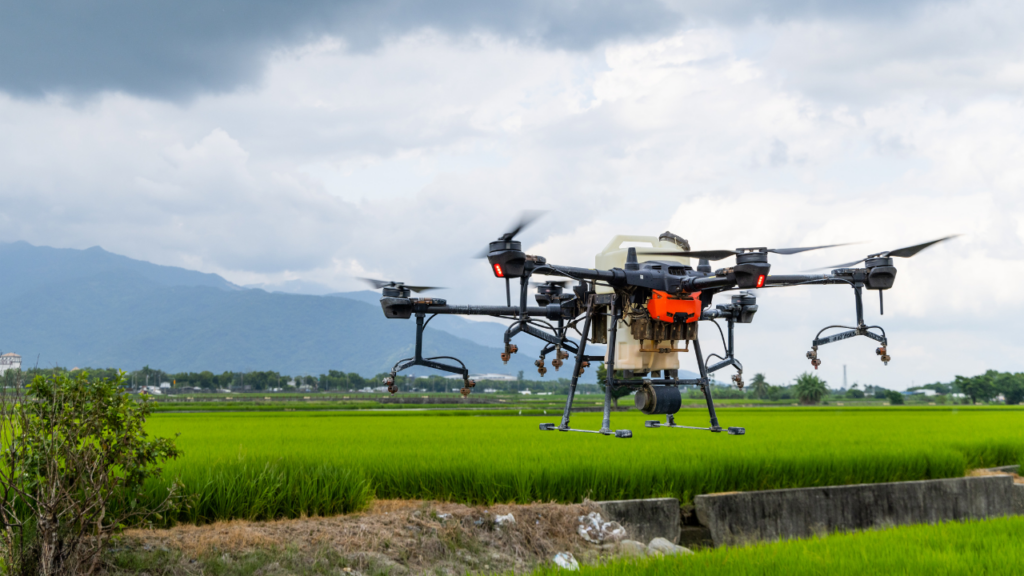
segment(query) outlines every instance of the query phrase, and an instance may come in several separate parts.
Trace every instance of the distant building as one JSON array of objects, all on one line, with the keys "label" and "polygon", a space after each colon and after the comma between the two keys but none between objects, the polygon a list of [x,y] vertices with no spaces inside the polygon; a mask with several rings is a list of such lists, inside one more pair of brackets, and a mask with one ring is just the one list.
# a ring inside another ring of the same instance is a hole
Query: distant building
[{"label": "distant building", "polygon": [[21,356],[14,353],[6,353],[0,356],[0,377],[9,370],[20,370],[22,362]]}]

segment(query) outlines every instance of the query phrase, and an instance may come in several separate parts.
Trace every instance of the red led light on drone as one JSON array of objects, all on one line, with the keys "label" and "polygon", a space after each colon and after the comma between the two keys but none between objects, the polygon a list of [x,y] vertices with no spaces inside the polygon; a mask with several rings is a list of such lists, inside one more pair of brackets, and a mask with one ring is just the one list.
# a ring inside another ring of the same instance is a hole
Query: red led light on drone
[{"label": "red led light on drone", "polygon": [[493,265],[495,276],[499,278],[503,278],[504,277],[504,273],[500,264],[496,263]]},{"label": "red led light on drone", "polygon": [[756,287],[756,288],[760,288],[764,287],[766,276],[764,275],[759,275],[757,280]]}]

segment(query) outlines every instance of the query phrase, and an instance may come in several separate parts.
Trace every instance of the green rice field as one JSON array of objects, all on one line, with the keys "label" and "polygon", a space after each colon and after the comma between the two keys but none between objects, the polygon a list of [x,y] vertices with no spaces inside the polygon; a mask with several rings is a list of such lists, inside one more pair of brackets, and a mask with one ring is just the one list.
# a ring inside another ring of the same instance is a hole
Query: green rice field
[{"label": "green rice field", "polygon": [[[968,469],[1024,462],[1024,410],[1016,408],[725,408],[719,414],[723,426],[746,426],[745,437],[691,430],[643,428],[644,415],[629,411],[612,415],[614,428],[631,428],[633,439],[538,430],[540,422],[557,422],[557,414],[540,415],[441,411],[158,414],[148,422],[152,433],[168,436],[177,433],[184,456],[166,466],[162,482],[179,476],[194,503],[179,519],[195,523],[230,518],[260,519],[350,512],[366,506],[372,498],[419,498],[473,503],[594,500],[669,496],[688,501],[700,493],[907,480],[962,476]],[[684,410],[676,417],[679,424],[706,425],[706,411]],[[599,428],[599,412],[573,414],[574,427]],[[151,487],[154,496],[164,489],[155,482]]]},{"label": "green rice field", "polygon": [[[698,551],[694,555],[619,561],[599,566],[581,566],[582,575],[605,576],[713,575],[718,576],[760,574],[859,576],[870,574],[927,574],[931,576],[985,574],[1020,574],[1022,561],[1021,538],[1024,533],[1024,517],[1007,517],[971,522],[907,526],[883,530],[831,535],[826,539],[795,540],[742,547],[727,547]],[[535,576],[545,576],[565,573],[555,568],[547,568],[535,572]]]}]

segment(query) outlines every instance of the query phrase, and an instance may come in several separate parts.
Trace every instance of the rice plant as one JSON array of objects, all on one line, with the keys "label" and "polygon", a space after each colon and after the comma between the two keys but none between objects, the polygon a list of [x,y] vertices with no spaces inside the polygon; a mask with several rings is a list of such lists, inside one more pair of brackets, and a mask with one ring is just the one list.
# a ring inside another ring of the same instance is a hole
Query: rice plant
[{"label": "rice plant", "polygon": [[[555,420],[554,416],[469,415],[461,413],[377,413],[167,414],[150,418],[150,431],[163,435],[181,432],[178,444],[186,455],[166,468],[164,481],[178,475],[194,498],[194,507],[181,519],[195,523],[226,518],[256,519],[350,512],[364,507],[372,498],[419,498],[474,503],[595,500],[671,496],[687,502],[700,493],[912,480],[961,476],[970,468],[1020,463],[1024,458],[1024,410],[1014,409],[724,409],[719,413],[723,423],[747,426],[745,437],[688,430],[643,428],[643,414],[616,413],[616,425],[633,429],[634,439],[626,440],[595,435],[539,431],[538,423]],[[574,414],[574,426],[599,427],[600,413]],[[688,409],[676,420],[697,426],[707,413]]]},{"label": "rice plant", "polygon": [[[969,522],[910,526],[808,539],[699,551],[693,555],[615,561],[605,565],[581,567],[580,574],[596,576],[712,575],[717,576],[761,574],[860,576],[867,574],[927,574],[931,576],[976,574],[1020,574],[1021,562],[1020,540],[1024,530],[1024,517],[1017,516]],[[534,576],[546,576],[565,573],[556,568],[548,567],[535,572]]]}]

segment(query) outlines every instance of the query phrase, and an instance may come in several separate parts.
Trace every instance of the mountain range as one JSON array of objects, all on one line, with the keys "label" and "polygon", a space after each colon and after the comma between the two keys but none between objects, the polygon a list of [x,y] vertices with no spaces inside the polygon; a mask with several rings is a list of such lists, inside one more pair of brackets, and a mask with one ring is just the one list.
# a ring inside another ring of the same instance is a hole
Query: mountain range
[{"label": "mountain range", "polygon": [[[17,242],[0,244],[0,265],[5,272],[0,288],[0,351],[21,353],[24,365],[116,367],[132,371],[146,365],[168,371],[233,371],[272,370],[291,375],[323,373],[331,369],[370,375],[388,371],[397,360],[412,355],[415,332],[413,321],[386,320],[379,307],[379,294],[368,291],[317,295],[270,292],[238,286],[217,275],[136,260],[95,247],[83,250],[51,248]],[[473,374],[487,372],[513,374],[522,369],[527,378],[537,378],[533,362],[541,347],[538,341],[522,337],[516,339],[520,352],[506,365],[499,359],[504,325],[449,316],[437,316],[425,331],[424,355],[451,355],[462,359]],[[550,370],[546,378],[569,377],[567,369],[559,373]],[[413,368],[412,374],[429,374],[427,369]],[[584,377],[593,382],[593,368]]]}]

